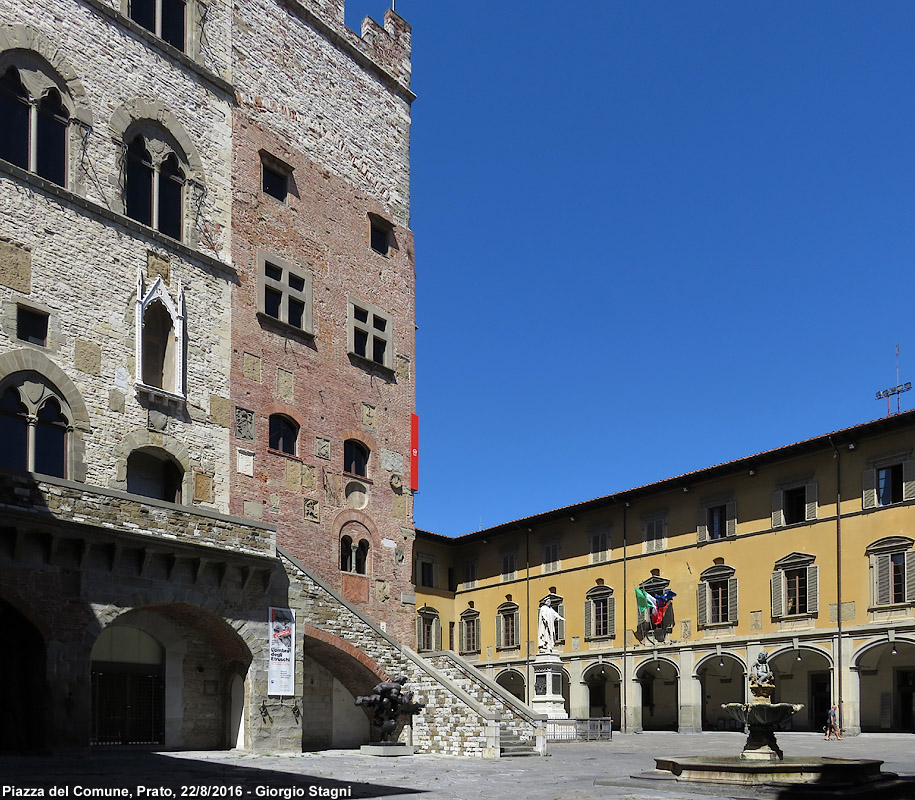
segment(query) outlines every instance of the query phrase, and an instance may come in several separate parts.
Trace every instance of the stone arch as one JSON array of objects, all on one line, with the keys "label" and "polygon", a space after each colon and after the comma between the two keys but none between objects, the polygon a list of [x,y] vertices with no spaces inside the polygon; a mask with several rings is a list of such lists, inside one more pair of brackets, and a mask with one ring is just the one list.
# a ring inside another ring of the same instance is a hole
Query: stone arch
[{"label": "stone arch", "polygon": [[792,729],[820,731],[825,723],[826,713],[835,695],[835,664],[833,654],[827,649],[812,643],[800,643],[796,649],[791,643],[777,648],[768,653],[768,663],[775,676],[775,689],[771,701],[803,704],[805,708],[791,719]]},{"label": "stone arch", "polygon": [[701,688],[700,713],[702,730],[738,730],[737,723],[723,712],[722,705],[730,703],[744,703],[747,699],[747,668],[743,658],[723,650],[721,653],[713,652],[704,655],[696,664],[692,677],[698,681]]},{"label": "stone arch", "polygon": [[370,454],[377,454],[377,446],[374,438],[370,436],[363,431],[354,429],[346,429],[340,431],[340,436],[343,441],[350,439],[356,440],[363,444],[369,450]]},{"label": "stone arch", "polygon": [[[231,744],[230,693],[238,678],[244,680],[255,657],[234,626],[221,615],[182,600],[170,602],[105,607],[95,624],[86,629],[84,641],[92,671],[93,691],[109,693],[110,703],[122,703],[120,692],[110,693],[122,681],[138,680],[143,681],[147,724],[160,732],[162,744],[169,747],[220,749]],[[120,627],[134,628],[155,640],[162,648],[162,660],[154,675],[132,676],[131,666],[118,678],[122,665],[102,661],[100,671],[92,659],[94,645],[102,633]],[[107,742],[104,721],[93,718],[93,742],[130,744],[130,740]],[[212,722],[200,727],[194,718],[198,716]],[[186,713],[190,703],[198,711],[198,715]],[[138,592],[132,601],[150,600]],[[127,735],[118,728],[118,737]]]},{"label": "stone arch", "polygon": [[0,389],[19,373],[35,373],[37,378],[49,385],[67,405],[69,410],[70,440],[68,447],[68,479],[78,482],[85,482],[87,469],[85,458],[85,435],[91,432],[89,412],[81,393],[63,369],[44,354],[32,349],[24,348],[3,353],[0,357]]},{"label": "stone arch", "polygon": [[857,668],[861,668],[861,663],[866,656],[877,650],[900,643],[905,643],[915,646],[915,635],[902,635],[896,633],[892,642],[885,636],[868,641],[858,647],[852,652],[850,661],[853,666]]},{"label": "stone arch", "polygon": [[679,730],[679,689],[680,671],[678,663],[669,657],[655,655],[642,661],[636,668],[633,681],[640,687],[641,727],[645,730]]},{"label": "stone arch", "polygon": [[188,167],[194,180],[201,184],[205,183],[205,175],[202,161],[196,147],[183,126],[174,113],[162,101],[152,98],[136,97],[126,102],[114,111],[109,121],[109,129],[112,136],[118,144],[125,144],[133,133],[138,132],[144,126],[149,126],[166,135],[176,152]]},{"label": "stone arch", "polygon": [[76,73],[64,56],[64,50],[60,48],[44,34],[28,25],[20,24],[0,25],[0,70],[10,63],[14,63],[16,53],[30,53],[47,65],[47,70],[58,85],[62,95],[66,95],[73,103],[73,116],[87,127],[92,127],[93,116],[84,87]]},{"label": "stone arch", "polygon": [[834,669],[834,661],[831,652],[822,646],[806,643],[802,643],[796,648],[791,645],[784,645],[777,648],[768,653],[768,658],[770,665],[775,660],[789,653],[795,654],[799,654],[803,657],[805,653],[823,657],[827,662],[830,669]]},{"label": "stone arch", "polygon": [[164,433],[142,429],[134,432],[126,436],[114,446],[113,451],[115,458],[115,476],[109,483],[110,488],[127,491],[127,460],[132,452],[144,449],[153,449],[165,451],[176,461],[183,471],[182,486],[182,505],[191,505],[193,496],[193,467],[188,448],[179,440]]},{"label": "stone arch", "polygon": [[619,668],[610,662],[594,662],[586,667],[582,673],[582,680],[586,681],[595,674],[603,670],[609,675],[611,680],[622,681],[622,676]]}]

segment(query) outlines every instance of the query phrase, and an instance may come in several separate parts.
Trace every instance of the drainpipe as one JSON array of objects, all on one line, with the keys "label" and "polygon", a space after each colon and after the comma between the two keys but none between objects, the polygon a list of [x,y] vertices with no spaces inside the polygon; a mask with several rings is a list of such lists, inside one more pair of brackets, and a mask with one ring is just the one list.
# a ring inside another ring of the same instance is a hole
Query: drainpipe
[{"label": "drainpipe", "polygon": [[530,618],[531,614],[530,597],[530,567],[529,552],[530,536],[531,528],[526,526],[525,586],[526,592],[526,639],[525,680],[528,699],[528,705],[532,700],[530,677],[530,644],[531,640],[530,633]]},{"label": "drainpipe", "polygon": [[839,728],[842,728],[843,710],[843,684],[842,641],[843,628],[842,613],[842,565],[841,512],[841,463],[840,452],[830,436],[829,440],[834,450],[836,463],[836,485],[837,489],[836,510],[836,555],[837,559],[836,578],[837,612],[837,650],[836,654],[837,662],[837,689],[839,713]]}]

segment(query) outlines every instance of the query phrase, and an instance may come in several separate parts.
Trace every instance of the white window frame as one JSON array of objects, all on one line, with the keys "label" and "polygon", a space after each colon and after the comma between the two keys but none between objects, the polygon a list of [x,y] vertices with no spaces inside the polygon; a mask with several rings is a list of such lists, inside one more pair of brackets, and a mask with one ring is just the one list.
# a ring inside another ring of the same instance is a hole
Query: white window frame
[{"label": "white window frame", "polygon": [[[176,288],[177,302],[173,301],[161,276],[157,277],[147,292],[143,274],[141,270],[137,273],[137,282],[135,312],[135,384],[137,391],[183,401],[187,397],[185,389],[185,329],[186,311],[184,290],[179,279]],[[154,302],[160,302],[172,318],[174,342],[174,384],[168,387],[157,387],[149,386],[143,382],[143,354],[144,316],[147,310]]]}]

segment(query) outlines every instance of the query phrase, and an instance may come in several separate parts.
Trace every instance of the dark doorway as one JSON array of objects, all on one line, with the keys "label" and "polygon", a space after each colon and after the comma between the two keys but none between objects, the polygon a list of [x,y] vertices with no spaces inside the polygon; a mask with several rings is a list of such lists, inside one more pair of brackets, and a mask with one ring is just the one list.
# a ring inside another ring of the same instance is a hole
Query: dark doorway
[{"label": "dark doorway", "polygon": [[44,700],[48,692],[45,677],[45,646],[42,636],[20,612],[0,599],[0,622],[6,643],[5,651],[0,661],[0,751],[5,753],[30,752],[40,749],[44,742],[45,711]]},{"label": "dark doorway", "polygon": [[92,701],[93,705],[91,745],[135,745],[164,743],[164,689],[161,670],[147,665],[134,665],[115,663],[94,662],[92,673]]},{"label": "dark doorway", "polygon": [[898,718],[897,722],[898,730],[906,732],[915,732],[915,670],[899,669],[896,673],[896,706],[898,710]]},{"label": "dark doorway", "polygon": [[831,706],[830,674],[826,672],[810,672],[809,677],[809,690],[810,704],[809,721],[811,729],[815,731],[823,729],[826,724],[827,714]]}]

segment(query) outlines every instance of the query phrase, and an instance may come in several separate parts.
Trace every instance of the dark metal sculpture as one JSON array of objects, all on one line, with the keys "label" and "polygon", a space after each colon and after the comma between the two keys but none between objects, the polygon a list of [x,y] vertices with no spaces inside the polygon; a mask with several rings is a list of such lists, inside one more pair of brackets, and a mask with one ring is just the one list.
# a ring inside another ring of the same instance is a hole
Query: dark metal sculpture
[{"label": "dark metal sculpture", "polygon": [[383,682],[376,685],[369,696],[361,696],[356,698],[356,705],[374,708],[373,725],[381,731],[383,743],[392,743],[391,737],[397,726],[397,720],[399,716],[409,716],[417,713],[424,708],[425,704],[413,701],[414,692],[404,692],[403,687],[407,681],[406,676],[400,675],[390,682]]}]

